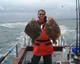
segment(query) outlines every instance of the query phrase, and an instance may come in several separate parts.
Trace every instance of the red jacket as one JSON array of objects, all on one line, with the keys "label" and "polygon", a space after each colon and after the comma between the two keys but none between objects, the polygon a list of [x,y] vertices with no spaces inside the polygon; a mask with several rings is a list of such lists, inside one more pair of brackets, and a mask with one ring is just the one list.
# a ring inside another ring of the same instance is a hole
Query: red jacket
[{"label": "red jacket", "polygon": [[33,47],[33,54],[39,56],[43,56],[49,54],[53,54],[53,46],[50,41],[50,39],[46,34],[43,28],[42,30],[42,34],[39,38],[35,40],[35,43]]}]

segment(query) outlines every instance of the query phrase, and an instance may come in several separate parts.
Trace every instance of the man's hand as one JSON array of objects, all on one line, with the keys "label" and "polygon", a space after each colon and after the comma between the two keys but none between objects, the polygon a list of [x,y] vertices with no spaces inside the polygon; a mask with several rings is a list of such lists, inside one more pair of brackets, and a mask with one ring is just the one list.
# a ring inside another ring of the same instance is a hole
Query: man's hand
[{"label": "man's hand", "polygon": [[52,17],[48,17],[48,20],[52,20],[54,18]]},{"label": "man's hand", "polygon": [[35,17],[34,19],[33,17],[31,21],[36,21]]}]

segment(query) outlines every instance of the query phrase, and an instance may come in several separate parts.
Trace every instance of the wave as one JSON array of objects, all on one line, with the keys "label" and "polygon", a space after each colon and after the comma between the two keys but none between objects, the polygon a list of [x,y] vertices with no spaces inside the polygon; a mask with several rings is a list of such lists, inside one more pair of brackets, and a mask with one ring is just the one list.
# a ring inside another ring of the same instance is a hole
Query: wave
[{"label": "wave", "polygon": [[4,56],[4,54],[0,54],[0,57]]},{"label": "wave", "polygon": [[[15,28],[19,26],[23,26],[27,25],[28,22],[17,22],[13,23],[6,23],[2,24],[4,23],[0,24],[0,26],[2,26],[10,28]],[[70,28],[65,26],[66,25],[60,25],[61,30],[66,30],[64,29]]]},{"label": "wave", "polygon": [[61,25],[60,27],[61,31],[61,34],[67,34],[67,32],[75,32],[75,29],[73,29],[70,27],[64,26],[66,25]]},{"label": "wave", "polygon": [[[24,28],[27,24],[29,22],[17,22],[15,23],[8,23],[0,24],[0,26],[2,26],[10,28]],[[60,25],[61,33],[62,35],[67,33],[68,32],[72,32],[70,31],[74,32],[74,28],[73,30],[69,28],[69,27],[64,25]]]},{"label": "wave", "polygon": [[18,22],[14,23],[8,23],[0,24],[0,26],[2,26],[10,28],[15,28],[20,26],[24,26],[29,22]]}]

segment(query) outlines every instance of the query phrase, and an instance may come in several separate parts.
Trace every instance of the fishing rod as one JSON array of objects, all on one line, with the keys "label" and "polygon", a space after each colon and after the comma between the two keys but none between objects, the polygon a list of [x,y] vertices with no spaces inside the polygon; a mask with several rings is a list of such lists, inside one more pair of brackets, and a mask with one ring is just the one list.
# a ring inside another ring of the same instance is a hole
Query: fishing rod
[{"label": "fishing rod", "polygon": [[[79,29],[78,29],[79,30],[79,54],[80,54],[80,4],[79,4]],[[80,2],[79,2],[80,3]]]},{"label": "fishing rod", "polygon": [[12,48],[12,49],[8,51],[5,55],[0,57],[0,62],[1,64],[3,60],[7,57],[10,52],[11,54],[11,51],[15,48]]},{"label": "fishing rod", "polygon": [[77,51],[78,47],[78,19],[79,15],[78,6],[79,2],[78,4],[79,0],[76,0],[76,56],[78,53],[78,49]]},{"label": "fishing rod", "polygon": [[16,42],[17,43],[6,52],[8,53],[6,53],[2,56],[0,58],[0,64],[4,61],[4,60],[14,49],[15,47],[16,51],[16,57],[18,57],[18,52],[19,50],[18,46],[24,37],[24,41],[23,44],[24,42],[23,47],[27,46],[26,45],[26,37],[24,35],[20,40]]},{"label": "fishing rod", "polygon": [[79,47],[80,49],[80,1],[78,0],[76,0],[76,55],[78,56],[80,52]]},{"label": "fishing rod", "polygon": [[74,56],[74,60],[75,64],[80,64],[80,1],[78,0],[76,0],[76,49],[75,47],[76,51]]},{"label": "fishing rod", "polygon": [[[2,56],[0,58],[0,62],[1,64],[3,60],[12,52],[15,47],[16,47],[16,52],[18,47],[19,42],[17,43],[11,48],[10,49],[9,51]],[[17,51],[16,55],[18,53]]]}]

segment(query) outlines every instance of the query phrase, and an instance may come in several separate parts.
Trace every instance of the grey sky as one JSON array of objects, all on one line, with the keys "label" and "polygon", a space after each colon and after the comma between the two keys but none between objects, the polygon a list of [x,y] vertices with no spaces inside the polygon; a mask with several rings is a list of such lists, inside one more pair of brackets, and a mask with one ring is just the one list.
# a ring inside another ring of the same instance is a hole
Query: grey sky
[{"label": "grey sky", "polygon": [[37,12],[39,9],[43,9],[46,10],[47,14],[47,16],[51,16],[55,18],[56,19],[64,19],[75,18],[75,10],[76,0],[0,0],[0,21],[6,21],[4,20],[9,21],[23,21],[21,20],[25,21],[30,19],[34,17],[35,18],[37,18]]}]

